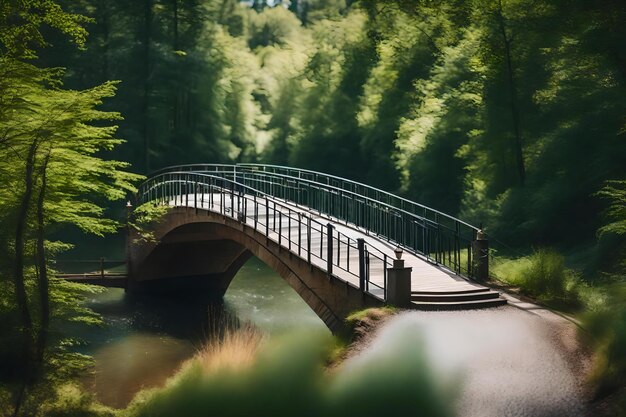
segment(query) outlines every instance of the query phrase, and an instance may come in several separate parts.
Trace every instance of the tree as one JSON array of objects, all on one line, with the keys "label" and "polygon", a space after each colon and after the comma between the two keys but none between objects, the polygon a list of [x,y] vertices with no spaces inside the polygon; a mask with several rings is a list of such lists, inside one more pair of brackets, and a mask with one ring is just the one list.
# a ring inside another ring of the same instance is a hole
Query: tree
[{"label": "tree", "polygon": [[[48,345],[51,308],[46,233],[51,225],[73,224],[88,232],[100,234],[117,230],[117,222],[102,217],[103,209],[93,202],[94,198],[119,199],[135,189],[132,184],[139,176],[121,171],[129,164],[101,159],[97,154],[111,149],[123,141],[113,138],[116,128],[105,124],[119,118],[119,114],[97,110],[103,99],[113,95],[115,84],[110,82],[86,91],[63,90],[61,80],[63,73],[57,69],[42,69],[22,60],[35,58],[35,47],[46,44],[39,25],[46,24],[60,29],[81,46],[84,42],[85,31],[80,24],[88,19],[65,12],[53,1],[3,3],[1,19],[5,24],[0,31],[0,41],[4,48],[0,57],[0,173],[5,185],[0,193],[2,213],[0,224],[9,232],[3,235],[2,256],[9,261],[0,265],[0,277],[10,277],[12,286],[2,280],[0,289],[4,297],[12,294],[13,300],[6,298],[1,311],[3,317],[11,317],[13,310],[19,318],[11,330],[18,337],[7,335],[19,342],[13,348],[19,361],[9,366],[17,371],[12,374],[16,385],[14,415],[18,415],[27,397],[29,387],[34,387],[41,378],[46,366],[46,353],[59,348]],[[34,245],[33,261],[29,260],[31,241]],[[26,407],[25,414],[34,411]]]}]

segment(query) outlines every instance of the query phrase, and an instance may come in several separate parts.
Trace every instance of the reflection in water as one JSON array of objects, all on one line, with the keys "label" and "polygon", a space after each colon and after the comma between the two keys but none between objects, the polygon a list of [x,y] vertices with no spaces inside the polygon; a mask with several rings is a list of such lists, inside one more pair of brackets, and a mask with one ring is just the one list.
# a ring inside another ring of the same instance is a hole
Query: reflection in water
[{"label": "reflection in water", "polygon": [[254,258],[244,266],[233,281],[224,297],[226,309],[235,313],[240,320],[251,322],[265,332],[273,334],[292,331],[296,329],[303,330],[317,330],[329,332],[323,323],[289,285],[264,264]]},{"label": "reflection in water", "polygon": [[106,324],[105,328],[88,328],[79,336],[89,344],[82,352],[93,356],[95,362],[94,373],[85,378],[84,383],[94,391],[101,402],[112,407],[124,407],[140,389],[162,385],[168,377],[172,376],[183,362],[192,356],[210,333],[209,325],[224,322],[214,317],[230,313],[242,321],[250,321],[266,333],[272,334],[289,332],[295,329],[303,330],[327,331],[319,318],[287,284],[268,267],[256,259],[251,259],[238,273],[222,301],[207,302],[206,297],[178,299],[159,297],[127,297],[122,289],[110,289],[93,297],[87,305],[102,315]]},{"label": "reflection in water", "polygon": [[95,367],[93,374],[88,377],[84,381],[89,388],[95,391],[98,398],[103,404],[116,407],[123,407],[131,400],[135,393],[145,387],[156,386],[162,384],[179,367],[182,362],[193,355],[195,351],[190,341],[175,338],[170,336],[151,333],[129,332],[127,335],[97,348],[94,353]]}]

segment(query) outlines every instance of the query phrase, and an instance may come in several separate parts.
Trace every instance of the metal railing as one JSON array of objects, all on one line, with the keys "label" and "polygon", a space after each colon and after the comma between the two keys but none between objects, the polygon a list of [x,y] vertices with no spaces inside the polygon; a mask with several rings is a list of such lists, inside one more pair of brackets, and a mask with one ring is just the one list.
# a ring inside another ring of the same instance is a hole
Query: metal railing
[{"label": "metal railing", "polygon": [[151,202],[164,205],[183,206],[188,208],[208,210],[234,219],[264,234],[267,239],[276,242],[280,249],[286,249],[308,262],[324,269],[327,273],[379,298],[386,300],[387,268],[391,267],[392,261],[390,256],[377,248],[368,246],[364,239],[351,237],[339,231],[329,222],[325,223],[317,219],[308,211],[280,200],[270,194],[234,179],[237,174],[232,170],[218,168],[210,173],[202,173],[191,171],[166,171],[158,173],[150,178],[140,186],[137,196],[140,204]]},{"label": "metal railing", "polygon": [[379,189],[357,182],[326,174],[308,170],[271,165],[253,164],[228,165],[224,164],[195,164],[166,168],[158,172],[185,171],[208,173],[229,179],[275,198],[291,202],[299,206],[333,218],[362,229],[366,233],[375,235],[414,254],[420,255],[431,262],[445,267],[459,275],[469,278],[474,278],[475,272],[472,247],[472,242],[476,239],[478,228],[454,217]]}]

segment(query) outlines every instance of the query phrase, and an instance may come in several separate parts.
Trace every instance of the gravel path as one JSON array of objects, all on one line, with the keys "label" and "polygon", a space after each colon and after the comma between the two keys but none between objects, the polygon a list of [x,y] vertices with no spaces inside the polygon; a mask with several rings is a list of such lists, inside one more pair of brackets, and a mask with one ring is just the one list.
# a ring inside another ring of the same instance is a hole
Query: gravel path
[{"label": "gravel path", "polygon": [[589,366],[588,357],[576,341],[576,324],[533,304],[524,303],[520,307],[508,306],[495,309],[453,312],[429,312],[409,311],[398,314],[381,327],[363,352],[348,360],[366,360],[368,352],[395,348],[405,340],[416,340],[406,337],[407,332],[421,335],[422,349],[416,346],[415,352],[424,351],[433,372],[443,385],[450,386],[458,385],[457,411],[459,417],[498,417],[517,416],[540,417],[585,416],[583,382]]}]

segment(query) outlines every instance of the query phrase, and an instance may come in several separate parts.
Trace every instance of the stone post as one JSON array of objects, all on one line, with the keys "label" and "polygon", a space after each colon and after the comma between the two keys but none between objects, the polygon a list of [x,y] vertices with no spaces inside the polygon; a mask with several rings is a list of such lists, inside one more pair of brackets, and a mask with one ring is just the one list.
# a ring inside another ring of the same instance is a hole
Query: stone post
[{"label": "stone post", "polygon": [[411,276],[412,268],[404,266],[404,260],[400,259],[394,259],[392,268],[388,268],[387,273],[387,296],[386,303],[400,307],[408,307],[411,303]]},{"label": "stone post", "polygon": [[489,244],[483,231],[479,230],[477,233],[476,239],[472,243],[473,273],[473,277],[480,282],[484,282],[488,280],[489,276]]}]

